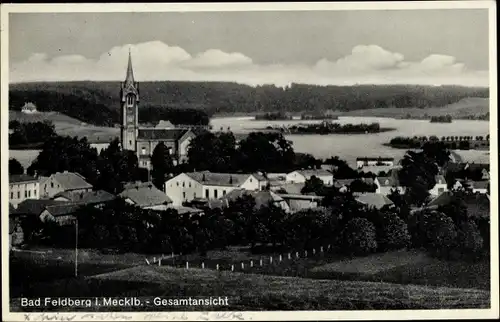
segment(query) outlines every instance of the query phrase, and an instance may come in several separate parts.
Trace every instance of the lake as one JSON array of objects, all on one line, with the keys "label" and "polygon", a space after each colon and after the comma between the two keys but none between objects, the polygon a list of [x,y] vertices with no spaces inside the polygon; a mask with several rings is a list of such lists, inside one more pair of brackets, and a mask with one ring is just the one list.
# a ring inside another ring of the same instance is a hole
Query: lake
[{"label": "lake", "polygon": [[[393,148],[382,145],[395,136],[428,136],[435,135],[439,138],[443,136],[486,136],[489,132],[489,121],[455,120],[451,123],[431,123],[427,120],[403,120],[391,118],[369,117],[340,117],[336,122],[343,124],[350,123],[357,124],[379,122],[381,127],[393,128],[396,130],[387,132],[367,134],[291,135],[286,135],[287,139],[293,142],[295,152],[309,153],[318,158],[324,159],[336,155],[347,161],[353,167],[357,157],[368,156],[374,156],[393,157],[398,160],[404,156],[406,150]],[[256,120],[252,117],[224,117],[222,118],[212,118],[211,123],[214,130],[218,130],[222,127],[225,131],[229,127],[235,133],[247,133],[264,129],[268,126],[290,125],[301,123],[312,124],[322,122],[318,120],[300,120],[278,121]],[[38,154],[39,150],[9,150],[9,157],[17,158],[26,169]],[[488,151],[477,151],[471,150],[465,151],[455,150],[465,161],[486,163],[490,161]],[[109,128],[110,130],[117,131],[117,129]]]},{"label": "lake", "polygon": [[[357,157],[368,156],[374,156],[393,157],[400,160],[407,150],[397,149],[382,145],[395,136],[429,136],[434,135],[440,138],[444,136],[486,136],[489,132],[489,121],[455,120],[451,123],[431,123],[427,120],[403,120],[391,118],[371,117],[341,117],[337,120],[333,121],[342,124],[350,123],[354,124],[379,122],[381,127],[394,128],[394,131],[366,134],[340,134],[318,135],[311,134],[303,135],[286,135],[287,139],[293,142],[295,152],[309,153],[318,158],[326,158],[337,155],[352,165]],[[256,120],[252,117],[226,117],[222,118],[212,118],[211,123],[214,130],[218,130],[222,127],[225,131],[229,127],[235,133],[247,133],[260,129],[264,129],[268,126],[291,125],[300,123],[309,124],[320,123],[320,120],[296,120],[278,121]],[[455,150],[459,155],[469,162],[489,162],[489,156],[488,151],[467,151]]]}]

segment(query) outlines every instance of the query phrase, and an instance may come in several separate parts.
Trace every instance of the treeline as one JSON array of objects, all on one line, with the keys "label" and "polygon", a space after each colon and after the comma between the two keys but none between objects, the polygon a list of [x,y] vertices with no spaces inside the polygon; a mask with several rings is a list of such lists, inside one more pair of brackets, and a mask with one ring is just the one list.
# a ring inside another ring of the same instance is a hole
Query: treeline
[{"label": "treeline", "polygon": [[293,116],[287,114],[282,112],[271,112],[269,113],[259,114],[255,116],[255,120],[292,120],[293,118]]},{"label": "treeline", "polygon": [[9,130],[13,131],[9,135],[9,146],[12,148],[40,143],[55,137],[56,135],[55,128],[53,124],[49,121],[37,122],[27,122],[9,121]]},{"label": "treeline", "polygon": [[365,123],[357,124],[344,124],[324,122],[320,124],[294,125],[288,127],[288,128],[292,134],[330,134],[335,133],[348,134],[371,133],[378,133],[383,130],[389,130],[387,129],[382,129],[379,123],[363,124]]},{"label": "treeline", "polygon": [[419,149],[428,142],[440,142],[445,145],[449,149],[458,149],[462,150],[475,149],[484,149],[489,147],[489,135],[484,136],[442,136],[440,139],[436,136],[426,136],[404,137],[398,136],[391,139],[388,145],[389,145],[395,148],[412,149]]},{"label": "treeline", "polygon": [[431,116],[430,121],[432,123],[450,123],[452,122],[452,118],[451,115],[447,115],[443,116]]},{"label": "treeline", "polygon": [[[209,115],[217,113],[248,113],[281,111],[288,112],[321,111],[329,110],[346,111],[392,107],[400,108],[409,107],[423,108],[444,106],[468,97],[489,97],[489,90],[485,88],[472,88],[452,86],[384,85],[328,86],[297,84],[284,88],[268,85],[254,87],[228,82],[199,82],[161,81],[156,82],[141,82],[140,87],[140,95],[141,103],[150,106],[177,108],[191,108],[203,110]],[[99,109],[104,106],[114,113],[118,112],[120,105],[118,94],[119,90],[119,82],[57,82],[55,83],[28,83],[11,85],[11,92],[23,93],[28,92],[35,93],[40,91],[57,93],[63,98],[70,97],[85,98],[92,111],[85,115],[99,114]],[[74,109],[71,103],[55,103],[51,98],[47,104],[38,102],[35,97],[21,96],[16,106],[22,106],[27,99],[39,105],[62,104],[68,109]],[[58,111],[63,112],[62,105]]]}]

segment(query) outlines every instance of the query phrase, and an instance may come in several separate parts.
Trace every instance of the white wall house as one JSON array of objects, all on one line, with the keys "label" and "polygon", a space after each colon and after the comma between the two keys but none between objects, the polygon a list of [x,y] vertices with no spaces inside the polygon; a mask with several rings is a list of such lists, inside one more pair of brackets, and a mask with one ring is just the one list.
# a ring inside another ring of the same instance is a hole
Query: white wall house
[{"label": "white wall house", "polygon": [[199,172],[182,173],[166,181],[164,187],[165,194],[171,199],[174,206],[181,206],[183,202],[187,202],[197,199],[204,199],[206,200],[217,199],[238,188],[240,188],[251,191],[256,191],[263,190],[267,184],[267,180],[263,177],[257,174],[243,174],[221,173],[215,173],[207,171]]},{"label": "white wall house", "polygon": [[400,194],[404,194],[405,192],[405,187],[402,187],[397,179],[393,177],[377,177],[374,181],[375,185],[377,186],[376,193],[386,195],[390,195],[392,190],[398,190]]},{"label": "white wall house", "polygon": [[286,183],[305,183],[307,179],[308,181],[313,175],[323,181],[324,184],[329,186],[333,185],[333,174],[327,170],[321,169],[317,169],[313,170],[297,170],[287,174],[286,177]]},{"label": "white wall house", "polygon": [[9,175],[9,202],[16,208],[18,204],[27,199],[40,199],[40,186],[39,179],[28,175],[20,174],[22,175]]},{"label": "white wall house", "polygon": [[428,192],[433,196],[437,196],[441,194],[443,192],[448,191],[447,183],[446,182],[445,178],[441,175],[437,175],[435,179],[436,181],[436,185]]}]

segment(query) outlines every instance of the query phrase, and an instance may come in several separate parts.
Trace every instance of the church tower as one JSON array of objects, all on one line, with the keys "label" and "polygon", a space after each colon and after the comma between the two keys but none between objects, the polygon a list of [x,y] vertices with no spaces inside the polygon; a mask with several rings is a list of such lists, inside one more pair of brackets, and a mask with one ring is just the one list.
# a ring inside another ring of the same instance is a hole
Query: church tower
[{"label": "church tower", "polygon": [[125,80],[121,85],[121,115],[122,119],[121,130],[121,144],[123,150],[127,150],[136,151],[136,140],[138,133],[138,111],[139,93],[138,84],[134,79],[132,64],[131,54],[129,49],[129,53],[127,71]]}]

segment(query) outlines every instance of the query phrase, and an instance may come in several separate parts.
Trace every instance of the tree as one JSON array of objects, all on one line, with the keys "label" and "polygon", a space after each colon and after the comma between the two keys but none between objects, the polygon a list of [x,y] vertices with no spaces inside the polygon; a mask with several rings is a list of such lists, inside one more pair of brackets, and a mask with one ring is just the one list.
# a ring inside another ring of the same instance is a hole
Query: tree
[{"label": "tree", "polygon": [[344,250],[352,254],[358,255],[359,254],[365,254],[373,252],[377,249],[376,229],[373,223],[368,220],[364,218],[353,218],[347,223],[342,232],[342,245]]},{"label": "tree", "polygon": [[24,169],[20,162],[16,159],[14,158],[10,158],[9,161],[9,174],[12,175],[24,174]]},{"label": "tree", "polygon": [[340,179],[349,179],[356,178],[359,176],[358,172],[350,167],[347,163],[347,162],[341,159],[337,156],[326,159],[324,163],[332,166],[332,170],[335,178]]},{"label": "tree", "polygon": [[98,171],[97,170],[98,156],[95,148],[91,148],[86,138],[79,139],[76,137],[72,138],[67,136],[65,137],[58,136],[45,141],[42,147],[42,150],[27,170],[30,175],[36,174],[46,176],[48,176],[54,173],[66,171],[79,173],[86,178],[89,183],[94,184],[97,182]]},{"label": "tree", "polygon": [[408,151],[401,162],[402,167],[398,173],[400,184],[406,187],[406,192],[413,204],[419,206],[426,202],[429,195],[428,191],[434,187],[436,183],[435,177],[438,173],[438,167],[435,160],[431,159],[425,152]]},{"label": "tree", "polygon": [[153,184],[160,190],[164,191],[164,187],[165,180],[167,175],[172,172],[173,168],[173,162],[171,156],[170,151],[161,141],[155,148],[152,155],[151,160],[152,169],[151,174]]},{"label": "tree", "polygon": [[377,231],[377,241],[379,249],[383,251],[395,250],[404,248],[409,246],[411,239],[408,231],[407,224],[399,217],[394,213],[389,212],[381,214],[381,221],[379,225],[376,225]]},{"label": "tree", "polygon": [[313,194],[320,195],[318,196],[324,195],[325,190],[325,186],[323,181],[317,177],[313,175],[308,179],[306,180],[302,189],[301,188],[301,193],[304,194],[315,193]]},{"label": "tree", "polygon": [[285,213],[282,209],[271,203],[268,205],[261,206],[258,210],[256,215],[261,226],[261,228],[259,231],[259,240],[266,243],[268,242],[272,243],[274,248],[278,243],[283,244],[285,237],[285,230],[283,226],[285,218]]},{"label": "tree", "polygon": [[236,154],[236,141],[234,135],[231,133],[219,133],[205,132],[194,138],[190,143],[188,150],[188,158],[190,167],[198,171],[208,170],[214,172],[230,172],[238,168]]},{"label": "tree", "polygon": [[410,220],[409,227],[413,245],[417,247],[423,247],[432,252],[442,256],[448,256],[451,250],[455,247],[457,239],[457,229],[452,219],[441,212],[424,210],[416,213]]},{"label": "tree", "polygon": [[467,256],[474,258],[478,256],[481,252],[483,248],[483,238],[477,225],[471,219],[466,221],[462,222],[458,225],[458,237],[457,237],[459,249],[461,254]]}]

